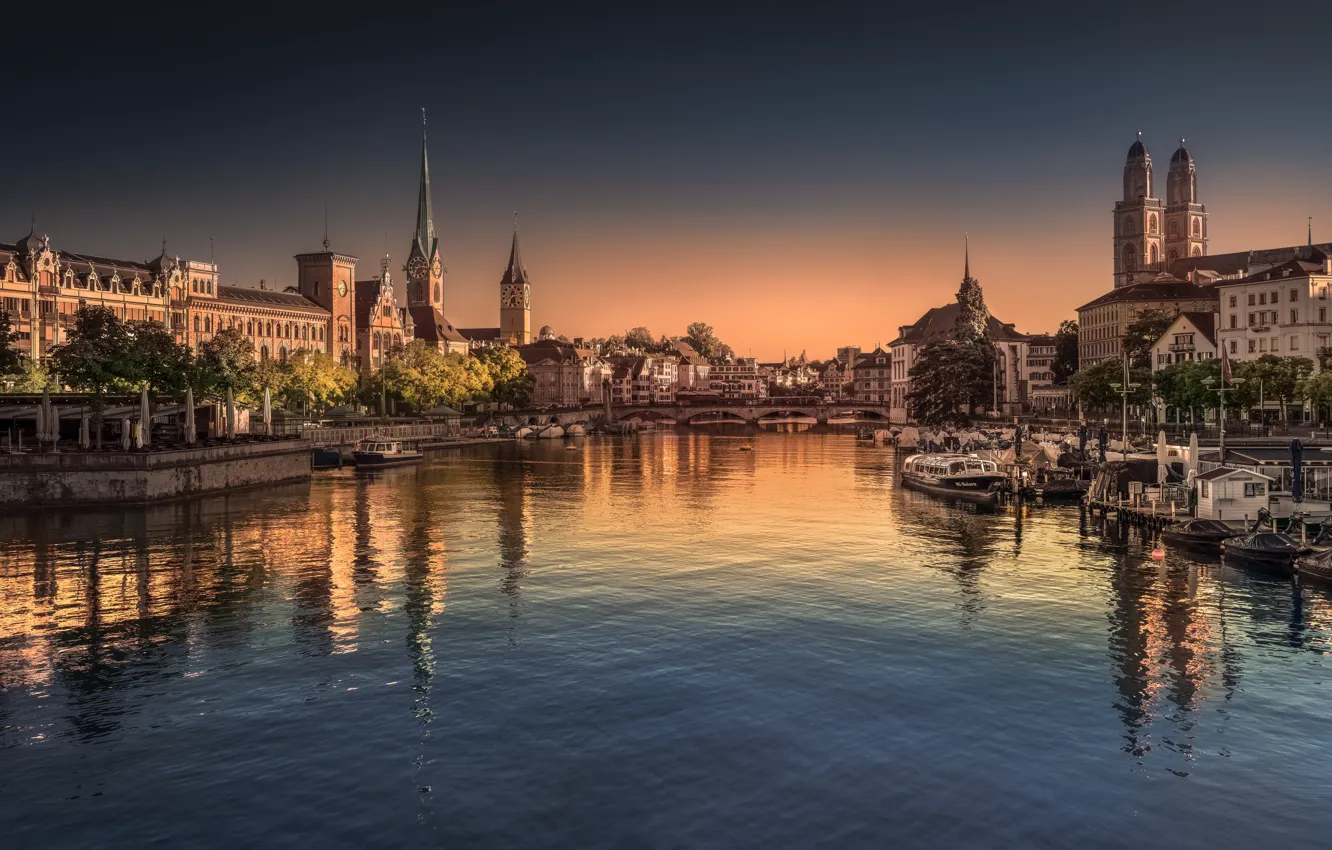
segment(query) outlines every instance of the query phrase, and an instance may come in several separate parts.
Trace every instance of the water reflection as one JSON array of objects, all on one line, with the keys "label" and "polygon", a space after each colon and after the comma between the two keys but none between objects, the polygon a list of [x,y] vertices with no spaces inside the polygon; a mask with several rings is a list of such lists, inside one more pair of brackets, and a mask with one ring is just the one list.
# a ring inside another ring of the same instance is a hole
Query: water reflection
[{"label": "water reflection", "polygon": [[[279,775],[317,750],[387,788],[410,779],[414,822],[466,845],[482,812],[506,811],[516,824],[541,822],[541,796],[612,765],[641,765],[654,779],[588,784],[579,787],[601,813],[610,799],[683,807],[697,819],[753,804],[724,790],[748,784],[812,824],[820,811],[785,784],[814,771],[826,796],[857,794],[893,763],[906,763],[923,811],[940,805],[973,776],[1014,773],[1019,795],[1064,793],[1067,776],[1044,758],[1052,741],[1077,741],[1090,821],[1106,794],[1132,800],[1147,819],[1168,790],[1125,785],[1122,775],[1206,776],[1232,800],[1257,772],[1274,787],[1317,787],[1320,768],[1291,747],[1332,745],[1315,710],[1327,696],[1323,666],[1332,628],[1332,592],[1169,552],[1164,563],[1149,559],[1150,537],[1071,507],[1022,506],[985,511],[897,488],[895,453],[831,433],[661,431],[635,438],[507,445],[370,476],[341,471],[298,486],[132,510],[29,513],[0,520],[0,745],[9,757],[3,792],[34,825],[44,803],[71,795],[69,776],[126,786],[117,805],[150,823],[154,799],[174,786],[140,764],[145,753],[241,771],[255,718],[277,703],[315,739],[265,744],[261,775]],[[918,741],[959,741],[985,727],[985,746],[915,748]],[[191,730],[162,751],[154,742],[173,727]],[[386,799],[367,823],[402,812]],[[1235,751],[1247,754],[1242,776],[1225,762]]]}]

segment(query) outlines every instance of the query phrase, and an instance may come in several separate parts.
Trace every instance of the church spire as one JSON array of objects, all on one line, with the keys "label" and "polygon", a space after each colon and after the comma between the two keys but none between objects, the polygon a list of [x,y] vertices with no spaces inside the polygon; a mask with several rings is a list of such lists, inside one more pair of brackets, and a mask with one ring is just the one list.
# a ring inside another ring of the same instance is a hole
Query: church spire
[{"label": "church spire", "polygon": [[515,211],[513,233],[510,259],[500,285],[517,284],[527,284],[526,271],[521,259],[517,223],[517,214]]},{"label": "church spire", "polygon": [[435,233],[432,217],[426,134],[425,127],[425,111],[423,107],[422,112],[423,130],[421,168],[415,243],[423,257],[429,258],[433,256],[436,245]]},{"label": "church spire", "polygon": [[964,233],[964,279],[970,279],[969,266],[969,235]]}]

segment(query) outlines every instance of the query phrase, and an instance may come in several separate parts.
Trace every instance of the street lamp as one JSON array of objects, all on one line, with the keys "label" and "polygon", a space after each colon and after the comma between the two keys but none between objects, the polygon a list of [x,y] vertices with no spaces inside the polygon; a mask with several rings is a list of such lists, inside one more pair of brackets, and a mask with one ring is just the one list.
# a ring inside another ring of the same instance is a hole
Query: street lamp
[{"label": "street lamp", "polygon": [[1117,382],[1113,382],[1109,385],[1122,396],[1122,428],[1121,435],[1122,449],[1126,459],[1127,453],[1127,399],[1129,394],[1136,389],[1140,388],[1141,384],[1133,382],[1129,382],[1122,384]]},{"label": "street lamp", "polygon": [[[1223,373],[1218,386],[1213,391],[1218,392],[1220,398],[1218,419],[1219,433],[1219,458],[1221,465],[1225,464],[1225,446],[1224,405],[1225,393],[1229,391],[1234,392],[1245,379],[1241,378],[1232,378],[1227,381]],[[1218,384],[1217,380],[1209,377],[1204,379],[1203,383],[1211,388],[1213,384]],[[1228,382],[1231,386],[1227,387]]]}]

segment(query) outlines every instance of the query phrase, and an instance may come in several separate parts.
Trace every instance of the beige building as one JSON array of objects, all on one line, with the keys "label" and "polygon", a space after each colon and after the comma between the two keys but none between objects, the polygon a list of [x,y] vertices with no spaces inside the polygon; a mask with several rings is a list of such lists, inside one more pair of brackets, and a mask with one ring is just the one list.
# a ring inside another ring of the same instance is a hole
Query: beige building
[{"label": "beige building", "polygon": [[1265,354],[1306,357],[1318,362],[1319,356],[1332,353],[1332,313],[1327,290],[1332,283],[1332,253],[1319,246],[1307,246],[1301,259],[1293,259],[1236,280],[1218,281],[1220,323],[1216,331],[1218,344],[1225,346],[1231,360],[1253,360]]},{"label": "beige building", "polygon": [[1214,288],[1185,281],[1166,273],[1157,273],[1151,280],[1113,289],[1100,297],[1078,308],[1079,336],[1079,368],[1085,368],[1106,359],[1122,358],[1124,335],[1128,326],[1146,311],[1157,310],[1176,315],[1183,312],[1214,312],[1217,306],[1217,294]]},{"label": "beige building", "polygon": [[1151,355],[1151,369],[1156,371],[1176,363],[1200,360],[1210,360],[1218,356],[1215,333],[1215,313],[1184,312],[1179,314],[1171,325],[1154,344]]},{"label": "beige building", "polygon": [[859,355],[855,361],[853,391],[853,399],[857,401],[876,403],[890,403],[892,388],[892,353],[878,346],[874,351]]},{"label": "beige building", "polygon": [[542,340],[516,347],[534,380],[531,402],[538,406],[569,407],[602,403],[605,384],[612,379],[612,367],[595,352],[555,340]]},{"label": "beige building", "polygon": [[383,367],[386,358],[393,349],[411,342],[413,338],[410,315],[406,309],[398,306],[389,266],[391,258],[386,254],[381,262],[381,274],[369,280],[355,282],[355,326],[359,368],[362,373],[369,374]]},{"label": "beige building", "polygon": [[713,364],[709,374],[710,389],[721,397],[731,399],[756,399],[766,397],[766,383],[760,379],[759,365],[754,357],[737,358],[733,363]]}]

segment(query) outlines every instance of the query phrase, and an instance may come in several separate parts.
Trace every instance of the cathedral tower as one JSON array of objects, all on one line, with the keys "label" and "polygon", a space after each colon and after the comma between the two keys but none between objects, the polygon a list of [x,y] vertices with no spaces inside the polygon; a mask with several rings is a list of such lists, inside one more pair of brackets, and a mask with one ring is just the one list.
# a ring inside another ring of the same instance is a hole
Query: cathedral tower
[{"label": "cathedral tower", "polygon": [[532,342],[530,308],[530,286],[526,270],[521,259],[516,218],[509,262],[500,283],[500,340],[513,340],[516,344],[523,345]]},{"label": "cathedral tower", "polygon": [[1198,201],[1195,162],[1181,139],[1181,146],[1172,156],[1167,178],[1167,204],[1165,212],[1165,255],[1167,264],[1181,258],[1206,255],[1207,215],[1204,206]]},{"label": "cathedral tower", "polygon": [[440,259],[432,216],[426,137],[423,129],[420,180],[416,229],[405,270],[407,277],[409,307],[425,307],[443,311],[443,281],[444,269]]},{"label": "cathedral tower", "polygon": [[1129,149],[1124,170],[1123,187],[1123,200],[1114,205],[1114,284],[1117,289],[1145,278],[1144,272],[1159,270],[1163,259],[1161,239],[1161,229],[1164,210],[1160,200],[1153,195],[1153,169],[1151,157],[1140,136]]}]

